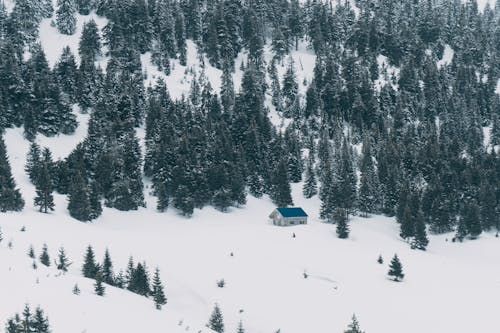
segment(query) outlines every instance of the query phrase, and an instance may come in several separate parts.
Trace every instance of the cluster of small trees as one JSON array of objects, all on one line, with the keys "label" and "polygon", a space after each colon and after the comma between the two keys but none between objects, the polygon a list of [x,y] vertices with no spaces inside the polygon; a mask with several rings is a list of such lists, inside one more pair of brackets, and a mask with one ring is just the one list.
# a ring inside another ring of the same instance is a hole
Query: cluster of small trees
[{"label": "cluster of small trees", "polygon": [[[214,331],[218,333],[224,333],[225,331],[225,327],[222,313],[220,308],[218,304],[216,303],[213,310],[208,322],[206,326]],[[245,332],[242,321],[240,320],[237,328],[236,333],[243,333]]]},{"label": "cluster of small trees", "polygon": [[23,314],[15,314],[12,318],[8,319],[5,327],[6,333],[23,333],[27,332],[40,333],[51,333],[48,319],[45,315],[42,309],[39,307],[36,308],[34,314],[28,305],[26,305],[22,313]]},{"label": "cluster of small trees", "polygon": [[151,279],[145,263],[138,263],[135,265],[132,257],[130,257],[127,268],[125,272],[121,271],[117,274],[114,273],[111,257],[107,248],[102,263],[96,262],[93,248],[89,245],[86,251],[82,268],[82,273],[84,277],[96,280],[95,287],[95,291],[97,295],[103,296],[105,292],[105,287],[102,283],[112,286],[130,291],[143,296],[152,298],[157,309],[160,309],[168,302],[164,292],[164,288],[160,277],[159,268],[156,269],[152,279]]}]

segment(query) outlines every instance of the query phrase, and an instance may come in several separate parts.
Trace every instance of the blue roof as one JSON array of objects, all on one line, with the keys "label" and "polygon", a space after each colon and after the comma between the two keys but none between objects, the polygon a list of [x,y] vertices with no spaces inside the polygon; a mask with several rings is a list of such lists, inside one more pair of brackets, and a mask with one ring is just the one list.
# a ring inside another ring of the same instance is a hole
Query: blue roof
[{"label": "blue roof", "polygon": [[302,208],[277,208],[277,211],[284,217],[306,217],[308,216]]}]

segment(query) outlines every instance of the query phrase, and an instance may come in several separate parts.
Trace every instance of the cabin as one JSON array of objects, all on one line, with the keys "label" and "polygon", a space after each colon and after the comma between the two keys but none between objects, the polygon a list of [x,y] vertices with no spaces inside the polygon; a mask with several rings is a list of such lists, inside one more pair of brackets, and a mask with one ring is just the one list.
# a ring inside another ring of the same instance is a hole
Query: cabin
[{"label": "cabin", "polygon": [[296,225],[307,224],[307,220],[308,216],[302,208],[298,207],[294,208],[276,208],[269,216],[272,220],[274,225],[281,226],[289,226]]}]

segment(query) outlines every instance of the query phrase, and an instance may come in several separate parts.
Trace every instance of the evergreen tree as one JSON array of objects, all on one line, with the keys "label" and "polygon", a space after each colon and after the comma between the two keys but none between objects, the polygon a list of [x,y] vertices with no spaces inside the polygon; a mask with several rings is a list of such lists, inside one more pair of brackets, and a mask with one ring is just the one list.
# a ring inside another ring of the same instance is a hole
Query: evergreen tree
[{"label": "evergreen tree", "polygon": [[69,267],[71,264],[71,263],[67,257],[65,251],[63,247],[62,247],[59,249],[58,260],[56,263],[57,268],[58,270],[62,270],[63,272],[67,272]]},{"label": "evergreen tree", "polygon": [[2,136],[0,136],[0,212],[15,211],[21,211],[24,207],[24,201],[22,198],[20,191],[16,187],[15,182],[12,176],[11,170],[7,154],[5,143]]},{"label": "evergreen tree", "polygon": [[70,186],[69,198],[68,209],[70,216],[78,220],[83,222],[87,222],[91,220],[92,211],[90,206],[89,191],[88,187],[83,178],[78,171],[73,178],[72,184]]},{"label": "evergreen tree", "polygon": [[40,173],[37,177],[36,190],[36,196],[34,200],[34,205],[39,207],[39,211],[47,214],[49,210],[54,211],[54,201],[52,193],[53,191],[53,181],[50,172],[48,163],[43,163],[40,169]]},{"label": "evergreen tree", "polygon": [[41,162],[41,150],[39,145],[35,141],[30,145],[30,149],[27,156],[27,160],[25,168],[26,173],[27,173],[32,184],[37,184],[38,175],[40,170]]},{"label": "evergreen tree", "polygon": [[147,296],[151,294],[149,279],[148,273],[146,269],[145,264],[138,263],[131,276],[131,278],[128,284],[128,288],[127,289],[131,291],[140,295]]},{"label": "evergreen tree", "polygon": [[105,292],[105,286],[103,285],[103,281],[102,276],[100,272],[98,272],[96,276],[96,280],[94,284],[94,290],[97,296],[104,296]]},{"label": "evergreen tree", "polygon": [[344,333],[365,333],[360,329],[358,321],[355,315],[356,314],[353,314],[352,321],[349,325],[347,330],[344,331]]},{"label": "evergreen tree", "polygon": [[389,266],[389,270],[388,275],[392,277],[394,281],[398,281],[398,282],[404,278],[403,268],[401,263],[397,255],[398,254],[395,254],[391,261],[390,265]]},{"label": "evergreen tree", "polygon": [[361,161],[360,170],[361,173],[360,182],[358,204],[358,208],[366,218],[370,213],[377,213],[380,208],[380,204],[378,200],[380,188],[378,182],[377,174],[375,171],[371,149],[370,141],[367,138],[363,143],[363,156]]},{"label": "evergreen tree", "polygon": [[50,266],[50,257],[48,253],[48,248],[46,244],[44,244],[42,248],[42,252],[39,258],[41,263],[46,266]]},{"label": "evergreen tree", "polygon": [[79,286],[78,288],[78,284],[75,284],[72,291],[74,295],[79,295],[80,293],[81,292]]},{"label": "evergreen tree", "polygon": [[75,16],[77,8],[74,0],[58,0],[57,4],[56,19],[56,24],[58,29],[60,33],[67,35],[73,35],[76,30],[76,16]]},{"label": "evergreen tree", "polygon": [[305,198],[311,198],[318,193],[317,189],[317,185],[316,178],[313,166],[314,160],[310,157],[307,164],[306,171],[305,180],[303,188],[303,194]]},{"label": "evergreen tree", "polygon": [[337,224],[336,229],[336,231],[338,238],[344,239],[349,237],[348,217],[346,211],[342,208],[338,208],[335,210],[334,217],[335,219]]},{"label": "evergreen tree", "polygon": [[50,333],[50,328],[48,320],[48,317],[45,316],[43,310],[39,307],[35,308],[35,312],[32,323],[33,331],[33,332],[42,333]]},{"label": "evergreen tree", "polygon": [[30,245],[28,252],[28,256],[33,259],[35,258],[35,254],[34,250],[33,245]]},{"label": "evergreen tree", "polygon": [[224,331],[224,326],[222,314],[218,304],[215,304],[214,310],[213,311],[209,320],[208,327],[214,331],[218,333],[223,333]]},{"label": "evergreen tree", "polygon": [[102,266],[102,276],[103,282],[112,286],[115,285],[115,281],[113,270],[113,266],[110,254],[108,249],[106,249]]},{"label": "evergreen tree", "polygon": [[286,164],[286,159],[282,158],[279,163],[273,176],[273,189],[271,195],[273,202],[279,207],[285,207],[293,205],[293,201],[291,195],[291,190],[289,182]]},{"label": "evergreen tree", "polygon": [[84,263],[82,269],[82,273],[84,277],[93,279],[96,278],[97,274],[99,270],[98,266],[95,261],[95,257],[94,252],[92,246],[88,245],[84,259]]},{"label": "evergreen tree", "polygon": [[98,27],[95,21],[92,19],[87,22],[83,25],[82,35],[79,42],[79,54],[81,58],[87,61],[93,62],[97,60],[97,57],[101,55],[101,41]]},{"label": "evergreen tree", "polygon": [[159,270],[160,269],[156,268],[152,283],[152,289],[151,294],[155,303],[155,305],[156,309],[161,310],[162,306],[166,304],[167,300],[164,292],[164,288],[159,275]]},{"label": "evergreen tree", "polygon": [[77,83],[78,71],[75,58],[69,46],[66,46],[63,50],[60,58],[56,64],[54,69],[54,73],[57,78],[58,84],[65,95],[64,97],[69,100],[70,103],[75,103],[77,99]]},{"label": "evergreen tree", "polygon": [[78,13],[82,15],[88,15],[92,9],[94,9],[96,2],[95,0],[76,0],[76,6],[78,10]]}]

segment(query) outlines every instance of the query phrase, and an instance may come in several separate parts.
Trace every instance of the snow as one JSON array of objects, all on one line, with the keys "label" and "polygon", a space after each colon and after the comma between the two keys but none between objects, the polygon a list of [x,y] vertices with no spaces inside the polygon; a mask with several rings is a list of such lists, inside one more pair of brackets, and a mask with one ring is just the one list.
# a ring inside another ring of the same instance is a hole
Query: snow
[{"label": "snow", "polygon": [[494,8],[495,6],[495,1],[497,0],[477,0],[479,10],[482,11],[485,9],[488,4],[489,4],[491,8]]},{"label": "snow", "polygon": [[377,60],[379,71],[379,77],[374,83],[375,88],[380,92],[381,88],[390,83],[392,84],[394,88],[397,88],[393,81],[393,78],[399,78],[400,68],[390,65],[389,60],[386,56],[378,55]]},{"label": "snow", "polygon": [[[249,332],[273,332],[279,328],[286,333],[314,331],[340,332],[345,328],[352,313],[356,313],[364,330],[368,332],[470,332],[479,329],[494,331],[500,329],[496,319],[496,301],[500,295],[499,281],[500,267],[491,263],[500,261],[500,241],[491,234],[483,235],[479,240],[456,244],[444,240],[452,235],[432,236],[428,252],[414,251],[398,238],[398,227],[393,218],[377,216],[367,219],[355,217],[351,222],[351,239],[345,240],[336,239],[334,226],[319,222],[319,199],[303,199],[300,184],[293,184],[293,195],[296,205],[303,207],[311,217],[308,225],[285,228],[271,226],[267,217],[274,207],[268,198],[258,199],[250,197],[246,208],[235,208],[225,214],[208,207],[197,211],[191,219],[182,218],[173,210],[160,214],[154,210],[154,199],[147,195],[148,208],[126,213],[105,208],[102,217],[92,224],[79,223],[68,216],[65,196],[55,195],[56,211],[50,214],[39,214],[33,206],[34,190],[23,171],[28,144],[22,137],[21,129],[7,129],[5,138],[16,181],[21,188],[27,204],[23,213],[0,214],[0,223],[5,239],[0,249],[1,295],[8,295],[9,301],[0,303],[0,323],[23,307],[24,303],[43,306],[49,316],[55,332],[74,331],[101,332],[112,326],[115,332],[137,332],[146,323],[152,329],[176,332],[178,322],[183,320],[183,331],[188,324],[193,332],[203,329],[215,302],[220,303],[228,332],[234,331],[240,318]],[[110,249],[116,270],[125,268],[129,256],[133,255],[136,261],[146,261],[150,271],[158,266],[161,270],[169,302],[162,312],[155,311],[151,301],[128,292],[107,287],[107,296],[100,298],[92,294],[92,282],[79,277],[85,246],[93,244],[97,257],[101,260],[105,247]],[[32,243],[38,254],[43,242],[48,244],[51,256],[55,257],[60,246],[64,246],[73,263],[67,275],[57,278],[53,269],[33,270],[25,252]],[[403,263],[406,275],[405,282],[397,283],[386,279],[387,261],[397,252]],[[82,290],[82,296],[73,296],[70,291],[76,282]],[[216,281],[224,278],[227,284],[223,289],[216,287]],[[380,253],[386,264],[380,265],[375,261]],[[6,249],[6,243],[12,239],[13,250]],[[25,224],[27,232],[18,231]],[[303,279],[304,270],[310,277]]]},{"label": "snow", "polygon": [[497,83],[496,92],[496,93],[500,95],[500,78]]},{"label": "snow", "polygon": [[437,64],[438,68],[440,68],[446,65],[452,64],[450,63],[452,62],[454,55],[454,50],[447,44],[446,43],[442,59],[439,60]]}]

